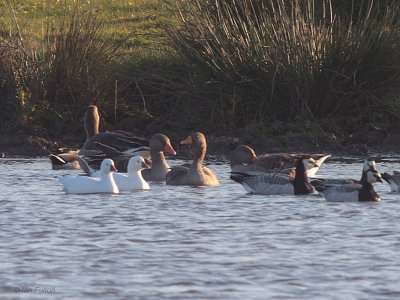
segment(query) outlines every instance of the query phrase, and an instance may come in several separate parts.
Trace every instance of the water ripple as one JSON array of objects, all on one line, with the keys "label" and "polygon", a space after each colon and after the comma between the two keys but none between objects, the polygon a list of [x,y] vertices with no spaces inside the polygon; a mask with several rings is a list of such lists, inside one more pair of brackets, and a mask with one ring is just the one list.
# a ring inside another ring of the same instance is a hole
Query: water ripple
[{"label": "water ripple", "polygon": [[[377,299],[399,298],[400,294],[398,283],[400,279],[399,255],[400,239],[398,204],[399,195],[390,193],[387,185],[376,185],[383,201],[379,203],[329,203],[317,195],[299,197],[247,195],[241,186],[229,180],[229,167],[225,164],[209,164],[220,176],[222,186],[209,188],[167,187],[162,184],[152,184],[150,191],[112,195],[65,195],[56,177],[65,173],[79,173],[79,171],[51,171],[47,159],[0,159],[0,180],[3,184],[0,199],[0,262],[0,298],[19,299],[45,298],[172,299]],[[320,176],[359,177],[362,160],[357,158],[344,160],[334,159],[320,169]],[[380,157],[378,167],[383,171],[400,170],[400,160],[396,157]]]}]

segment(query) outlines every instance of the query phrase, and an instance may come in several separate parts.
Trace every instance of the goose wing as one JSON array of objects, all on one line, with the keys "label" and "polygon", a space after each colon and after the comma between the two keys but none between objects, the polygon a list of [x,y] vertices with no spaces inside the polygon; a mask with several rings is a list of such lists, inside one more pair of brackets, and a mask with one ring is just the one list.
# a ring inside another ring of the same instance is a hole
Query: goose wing
[{"label": "goose wing", "polygon": [[172,169],[168,172],[165,178],[166,180],[166,184],[173,185],[180,185],[185,184],[183,181],[185,178],[189,170],[189,168],[182,166],[178,166],[170,168]]},{"label": "goose wing", "polygon": [[246,191],[253,193],[262,194],[294,194],[293,182],[293,178],[285,175],[279,174],[268,174],[270,173],[261,174],[235,173],[231,173],[230,178],[236,182],[240,183],[244,187]]}]

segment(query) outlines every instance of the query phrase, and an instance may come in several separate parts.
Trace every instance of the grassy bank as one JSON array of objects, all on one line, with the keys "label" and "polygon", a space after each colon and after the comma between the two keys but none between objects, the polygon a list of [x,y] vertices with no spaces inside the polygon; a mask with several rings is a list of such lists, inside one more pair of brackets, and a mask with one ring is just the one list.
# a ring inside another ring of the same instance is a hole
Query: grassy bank
[{"label": "grassy bank", "polygon": [[1,0],[0,9],[5,12],[0,18],[1,33],[0,42],[0,130],[23,126],[48,128],[50,135],[56,138],[73,131],[70,124],[81,121],[86,104],[96,103],[101,107],[103,116],[107,123],[115,124],[131,116],[130,124],[139,130],[151,130],[186,128],[214,132],[243,128],[254,131],[282,134],[288,132],[321,131],[338,135],[347,134],[368,124],[387,128],[399,121],[400,109],[399,95],[400,81],[400,5],[395,1],[317,1],[313,0],[293,1],[280,0],[266,1],[224,1],[220,0],[152,1],[91,0],[83,1],[32,1]]}]

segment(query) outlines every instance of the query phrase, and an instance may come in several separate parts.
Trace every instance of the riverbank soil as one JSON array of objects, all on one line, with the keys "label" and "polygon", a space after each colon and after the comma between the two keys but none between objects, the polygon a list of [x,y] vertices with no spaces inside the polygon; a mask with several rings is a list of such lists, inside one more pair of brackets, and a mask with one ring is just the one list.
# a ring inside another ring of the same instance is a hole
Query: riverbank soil
[{"label": "riverbank soil", "polygon": [[[400,133],[387,131],[371,126],[367,126],[361,130],[348,136],[339,138],[332,134],[319,133],[315,134],[302,133],[294,134],[290,133],[278,136],[253,132],[246,130],[238,130],[214,133],[204,130],[208,141],[208,154],[228,156],[235,147],[241,144],[246,144],[254,148],[257,153],[295,152],[322,153],[329,153],[339,155],[347,155],[366,156],[372,152],[384,152],[392,154],[400,153]],[[18,156],[29,157],[48,156],[52,151],[61,147],[76,149],[82,145],[85,139],[85,134],[82,126],[78,126],[71,134],[63,134],[56,138],[50,136],[49,132],[44,129],[34,130],[25,128],[6,133],[0,133],[0,157],[14,157]],[[180,147],[179,142],[188,135],[190,130],[175,130],[163,128],[157,128],[151,127],[141,130],[143,134],[137,132],[133,133],[149,138],[152,134],[160,132],[167,134],[171,139],[173,144],[179,151]]]}]

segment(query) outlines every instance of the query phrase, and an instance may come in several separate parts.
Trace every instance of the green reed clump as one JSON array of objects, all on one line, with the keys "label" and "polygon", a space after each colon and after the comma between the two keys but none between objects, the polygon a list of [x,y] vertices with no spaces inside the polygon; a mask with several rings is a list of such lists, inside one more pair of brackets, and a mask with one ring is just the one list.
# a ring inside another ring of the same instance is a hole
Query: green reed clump
[{"label": "green reed clump", "polygon": [[168,32],[175,48],[193,67],[216,86],[224,90],[225,96],[218,91],[214,101],[218,101],[216,118],[223,116],[236,126],[245,126],[252,122],[263,122],[276,119],[287,121],[300,118],[306,121],[319,122],[332,118],[344,129],[350,129],[369,122],[387,122],[392,119],[391,110],[399,111],[400,50],[400,31],[399,4],[395,1],[385,1],[386,6],[374,1],[351,1],[351,8],[344,10],[334,1],[327,0],[321,1],[310,0],[298,1],[275,0],[267,1],[234,0],[230,1],[214,0],[190,0],[180,7],[181,26],[168,28]]},{"label": "green reed clump", "polygon": [[8,44],[0,37],[0,130],[3,130],[6,126],[11,127],[19,117],[21,108],[20,104],[17,98],[17,89],[15,80],[13,72],[13,67],[14,63],[13,58],[15,52],[13,51],[12,46]]}]

